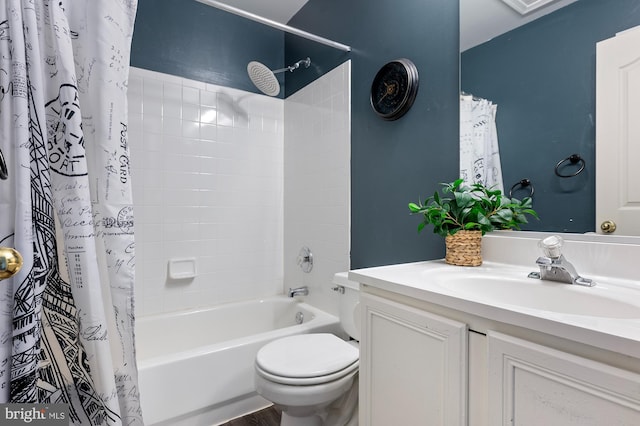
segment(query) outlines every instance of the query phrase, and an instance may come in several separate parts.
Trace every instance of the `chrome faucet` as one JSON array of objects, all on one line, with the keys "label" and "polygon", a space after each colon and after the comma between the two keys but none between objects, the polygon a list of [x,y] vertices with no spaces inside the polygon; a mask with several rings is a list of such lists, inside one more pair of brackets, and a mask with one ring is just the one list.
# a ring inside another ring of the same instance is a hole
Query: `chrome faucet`
[{"label": "chrome faucet", "polygon": [[543,251],[545,255],[537,258],[536,263],[539,267],[540,273],[533,273],[529,276],[542,279],[561,282],[571,284],[581,285],[590,287],[596,284],[593,280],[581,277],[577,272],[573,264],[568,261],[561,252],[561,246],[564,244],[562,238],[558,236],[550,236],[540,241],[539,246]]},{"label": "chrome faucet", "polygon": [[307,286],[301,286],[303,287],[293,288],[289,288],[288,295],[290,297],[298,296],[299,295],[303,295],[305,296],[309,294],[309,291]]}]

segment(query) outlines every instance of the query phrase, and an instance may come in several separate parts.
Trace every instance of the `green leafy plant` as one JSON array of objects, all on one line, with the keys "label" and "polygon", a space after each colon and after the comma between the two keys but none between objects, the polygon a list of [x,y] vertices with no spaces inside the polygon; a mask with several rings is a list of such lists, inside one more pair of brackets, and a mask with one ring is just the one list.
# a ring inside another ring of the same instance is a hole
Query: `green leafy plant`
[{"label": "green leafy plant", "polygon": [[424,202],[412,203],[407,204],[412,214],[423,214],[423,220],[418,226],[418,233],[427,225],[433,225],[435,233],[443,236],[452,235],[461,230],[479,230],[483,234],[499,229],[520,229],[519,225],[528,223],[526,216],[528,214],[538,219],[537,213],[532,209],[532,201],[529,196],[521,200],[505,197],[500,190],[488,188],[480,184],[465,185],[462,178],[450,183],[442,183],[442,194],[436,192]]}]

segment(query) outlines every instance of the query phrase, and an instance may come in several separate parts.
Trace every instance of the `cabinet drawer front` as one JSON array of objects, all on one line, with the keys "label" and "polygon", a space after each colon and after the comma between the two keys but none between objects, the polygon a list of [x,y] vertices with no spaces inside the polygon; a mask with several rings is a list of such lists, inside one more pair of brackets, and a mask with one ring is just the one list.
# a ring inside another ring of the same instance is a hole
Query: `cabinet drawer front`
[{"label": "cabinet drawer front", "polygon": [[640,425],[640,375],[568,353],[495,332],[490,332],[488,336],[489,366],[489,413],[491,425],[544,426],[574,425],[579,426],[621,425],[635,426]]}]

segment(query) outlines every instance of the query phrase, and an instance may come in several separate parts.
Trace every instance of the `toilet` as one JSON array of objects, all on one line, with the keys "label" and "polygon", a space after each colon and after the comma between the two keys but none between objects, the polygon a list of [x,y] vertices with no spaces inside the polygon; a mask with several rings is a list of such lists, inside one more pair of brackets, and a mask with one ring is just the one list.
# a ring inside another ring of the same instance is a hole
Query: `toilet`
[{"label": "toilet", "polygon": [[353,339],[348,341],[329,333],[317,333],[289,336],[272,341],[261,348],[256,355],[255,370],[255,380],[257,393],[282,409],[281,426],[356,426],[358,422],[358,380],[360,327],[359,322],[359,285],[347,279],[347,272],[335,274],[333,281],[338,297],[340,323],[345,332]]}]

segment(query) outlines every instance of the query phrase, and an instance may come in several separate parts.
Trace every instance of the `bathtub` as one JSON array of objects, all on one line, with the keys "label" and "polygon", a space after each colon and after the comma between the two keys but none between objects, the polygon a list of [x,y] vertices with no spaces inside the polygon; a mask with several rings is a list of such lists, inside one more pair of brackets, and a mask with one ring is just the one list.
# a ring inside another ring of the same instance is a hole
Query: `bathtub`
[{"label": "bathtub", "polygon": [[[282,296],[275,296],[267,299],[233,303],[210,308],[141,317],[136,322],[136,343],[141,403],[145,424],[178,426],[213,425],[268,406],[268,402],[255,393],[254,382],[254,361],[257,351],[265,344],[274,339],[289,335],[316,332],[326,332],[341,333],[338,318],[295,299]],[[297,325],[296,316],[301,317],[298,313],[302,313],[303,322]]]}]

